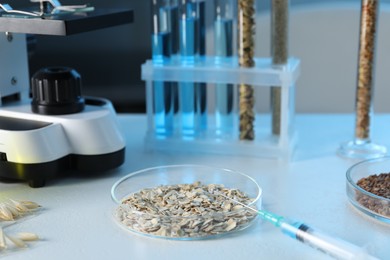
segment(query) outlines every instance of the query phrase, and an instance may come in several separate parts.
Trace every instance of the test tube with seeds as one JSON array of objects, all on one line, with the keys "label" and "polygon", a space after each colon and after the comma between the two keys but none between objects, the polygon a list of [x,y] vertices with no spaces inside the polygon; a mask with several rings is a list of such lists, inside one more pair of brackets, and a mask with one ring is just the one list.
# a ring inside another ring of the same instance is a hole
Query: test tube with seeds
[{"label": "test tube with seeds", "polygon": [[377,25],[379,10],[379,0],[362,0],[361,3],[360,29],[357,78],[355,110],[356,115],[355,126],[355,133],[354,140],[342,144],[339,150],[340,154],[348,157],[361,158],[373,158],[383,156],[386,154],[386,147],[372,143],[370,138],[371,130],[371,121],[373,112],[372,108],[374,81],[374,71],[376,51]]},{"label": "test tube with seeds", "polygon": [[[238,44],[239,66],[247,68],[254,67],[255,64],[254,59],[254,53],[255,43],[254,39],[255,25],[255,0],[238,0]],[[239,89],[239,129],[240,133],[239,138],[242,140],[254,140],[255,136],[254,127],[255,116],[254,109],[255,100],[254,95],[254,87],[246,84],[240,84]]]},{"label": "test tube with seeds", "polygon": [[[271,53],[273,65],[277,68],[285,65],[288,61],[288,30],[289,8],[289,0],[272,0],[271,25]],[[280,135],[281,119],[281,86],[272,86],[271,89],[271,100],[272,122],[272,133],[275,135]]]}]

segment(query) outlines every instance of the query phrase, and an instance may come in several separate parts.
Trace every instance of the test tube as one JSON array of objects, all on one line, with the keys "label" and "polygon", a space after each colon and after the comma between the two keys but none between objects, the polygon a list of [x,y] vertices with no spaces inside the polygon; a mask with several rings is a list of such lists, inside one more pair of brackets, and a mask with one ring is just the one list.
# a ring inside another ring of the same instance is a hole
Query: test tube
[{"label": "test tube", "polygon": [[179,53],[179,13],[178,0],[168,0],[169,3],[167,4],[162,8],[160,10],[162,18],[162,30],[170,32],[171,37],[171,48],[172,56],[180,54]]},{"label": "test tube", "polygon": [[[214,36],[216,65],[223,63],[226,58],[232,57],[235,55],[234,46],[234,35],[233,37],[235,18],[235,8],[237,4],[235,0],[214,0],[215,13],[214,28]],[[234,120],[234,96],[235,88],[234,84],[215,84],[215,111],[216,133],[218,135],[226,134],[232,131]]]},{"label": "test tube", "polygon": [[[200,20],[204,18],[205,2],[196,0],[181,0],[180,5],[179,35],[180,41],[180,57],[183,66],[195,66],[195,64],[201,56],[201,42],[200,31],[202,31]],[[181,112],[182,126],[182,134],[185,136],[194,136],[205,122],[202,121],[202,117],[206,111],[206,102],[205,87],[202,83],[186,82],[179,82],[179,107]]]},{"label": "test tube", "polygon": [[[280,68],[288,62],[288,30],[289,8],[289,0],[272,0],[271,13],[271,51],[272,61],[275,68]],[[271,86],[271,100],[272,122],[272,133],[275,135],[280,135],[281,119],[281,86]]]},{"label": "test tube", "polygon": [[360,30],[359,45],[358,60],[358,67],[356,93],[355,110],[356,115],[355,124],[355,136],[352,141],[342,144],[339,150],[339,153],[347,157],[367,159],[384,156],[387,151],[386,147],[373,143],[370,136],[371,130],[371,121],[373,112],[372,105],[373,98],[374,78],[375,56],[376,52],[377,24],[379,12],[379,0],[362,0],[361,3]]},{"label": "test tube", "polygon": [[361,24],[358,69],[358,73],[356,99],[356,122],[355,135],[358,140],[366,140],[370,138],[370,127],[372,111],[372,98],[374,83],[375,49],[376,41],[377,19],[379,7],[379,1],[375,0],[362,0]]},{"label": "test tube", "polygon": [[[152,0],[152,61],[155,66],[163,66],[170,58],[172,54],[172,37],[169,18],[169,14],[170,2],[169,0]],[[155,133],[158,135],[170,135],[173,131],[173,126],[174,90],[171,82],[154,81],[152,90],[153,96],[153,113],[155,128]]]},{"label": "test tube", "polygon": [[[254,59],[254,53],[255,43],[254,39],[255,23],[255,0],[238,0],[238,46],[239,66],[247,68],[254,67],[255,64]],[[242,140],[254,140],[255,138],[254,124],[255,118],[254,106],[255,102],[253,86],[245,84],[240,84],[239,89],[239,129],[240,133],[239,138]]]},{"label": "test tube", "polygon": [[[197,0],[198,16],[199,21],[198,34],[198,45],[199,55],[200,61],[204,59],[206,55],[206,0]],[[207,83],[196,83],[197,97],[197,104],[199,113],[200,121],[200,125],[201,129],[206,129],[207,127]]]},{"label": "test tube", "polygon": [[201,57],[206,55],[206,0],[196,0],[196,4],[198,9],[197,15],[198,13],[199,23],[199,54]]},{"label": "test tube", "polygon": [[[174,60],[176,60],[180,53],[179,42],[179,5],[178,0],[169,0],[169,4],[160,9],[162,18],[163,17],[162,21],[163,31],[170,31],[171,57]],[[176,118],[178,113],[178,82],[170,82],[171,86],[170,88],[172,92],[173,104],[173,114],[174,126],[177,120]]]}]

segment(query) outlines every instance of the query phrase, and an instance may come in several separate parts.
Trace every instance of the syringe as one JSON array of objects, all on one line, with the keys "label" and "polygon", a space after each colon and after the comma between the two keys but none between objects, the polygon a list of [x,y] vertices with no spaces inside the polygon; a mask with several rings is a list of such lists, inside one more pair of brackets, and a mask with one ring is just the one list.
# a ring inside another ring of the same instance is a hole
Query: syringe
[{"label": "syringe", "polygon": [[213,192],[213,194],[222,196],[237,204],[256,212],[263,219],[273,224],[274,226],[279,228],[284,234],[324,253],[337,259],[345,259],[350,260],[354,259],[359,260],[374,260],[379,258],[370,255],[362,248],[341,239],[332,237],[321,232],[311,227],[300,221],[295,221],[264,210],[255,209],[244,204],[234,199],[228,197],[220,193]]}]

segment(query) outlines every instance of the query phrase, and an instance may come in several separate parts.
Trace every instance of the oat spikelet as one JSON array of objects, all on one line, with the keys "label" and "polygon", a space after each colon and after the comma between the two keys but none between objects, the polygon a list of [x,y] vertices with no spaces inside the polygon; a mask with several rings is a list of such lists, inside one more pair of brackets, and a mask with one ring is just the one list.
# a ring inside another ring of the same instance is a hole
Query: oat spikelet
[{"label": "oat spikelet", "polygon": [[37,234],[28,232],[20,232],[22,233],[18,233],[17,236],[20,240],[25,241],[35,241],[39,240],[39,236]]},{"label": "oat spikelet", "polygon": [[10,236],[6,234],[5,233],[5,237],[13,243],[18,247],[20,248],[24,248],[27,247],[27,244],[20,239],[16,237]]},{"label": "oat spikelet", "polygon": [[41,207],[40,205],[32,201],[20,201],[21,205],[25,206],[26,208],[31,210],[36,209]]},{"label": "oat spikelet", "polygon": [[0,204],[0,220],[9,221],[13,221],[14,219],[14,217],[12,213],[8,208],[6,204],[2,203],[4,204]]},{"label": "oat spikelet", "polygon": [[0,229],[0,251],[1,251],[7,248],[6,242],[5,239],[5,235],[3,230],[1,226]]}]

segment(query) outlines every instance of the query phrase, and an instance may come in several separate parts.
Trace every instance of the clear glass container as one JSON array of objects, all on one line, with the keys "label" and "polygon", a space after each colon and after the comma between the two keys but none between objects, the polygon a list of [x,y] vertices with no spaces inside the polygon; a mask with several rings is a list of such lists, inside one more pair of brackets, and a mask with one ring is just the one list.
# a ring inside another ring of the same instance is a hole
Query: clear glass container
[{"label": "clear glass container", "polygon": [[[183,66],[195,66],[205,54],[205,1],[197,0],[181,0],[179,6],[180,20],[179,18],[180,59]],[[207,95],[206,84],[202,83],[180,82],[179,85],[179,109],[181,116],[181,132],[184,138],[192,138],[200,133],[200,130],[207,128]]]},{"label": "clear glass container", "polygon": [[[129,220],[123,221],[120,216],[121,207],[125,207],[122,202],[131,195],[147,188],[152,189],[161,185],[191,184],[196,182],[200,182],[204,185],[213,184],[223,184],[226,188],[233,189],[238,189],[248,195],[252,200],[249,206],[261,209],[262,194],[262,190],[255,180],[248,176],[239,172],[221,168],[197,165],[171,165],[145,169],[130,174],[122,178],[115,183],[111,190],[112,198],[116,204],[114,211],[114,218],[118,224],[126,230],[139,234],[159,238],[181,240],[190,240],[214,238],[240,231],[249,227],[254,222],[257,217],[253,212],[245,217],[241,218],[244,208],[237,209],[233,209],[226,211],[216,212],[210,215],[202,214],[197,214],[185,217],[181,216],[169,216],[166,212],[156,215],[151,214],[136,210],[131,210]],[[215,231],[214,233],[211,226],[208,230],[206,226],[210,224],[223,227],[230,218],[234,218],[237,224],[234,228],[225,230],[221,232]],[[184,227],[189,228],[192,224],[199,227],[191,230],[191,232],[178,232],[177,227]],[[145,222],[149,220],[157,226],[156,228],[144,230]],[[156,205],[148,205],[152,207]],[[164,232],[160,231],[164,228]]]},{"label": "clear glass container", "polygon": [[[383,196],[379,196],[364,189],[359,182],[364,178],[368,178],[371,176],[390,172],[390,157],[384,157],[380,158],[370,159],[358,163],[349,168],[346,174],[347,184],[347,195],[351,203],[364,214],[390,224],[390,199]],[[367,183],[368,187],[372,185],[372,184]]]},{"label": "clear glass container", "polygon": [[[284,67],[288,61],[288,47],[289,5],[289,0],[272,0],[271,11],[271,53],[272,61],[275,67],[283,69],[283,65]],[[272,133],[275,135],[280,135],[281,127],[281,86],[272,86],[271,89],[271,100],[272,122]]]},{"label": "clear glass container", "polygon": [[[179,0],[179,27],[180,53],[177,59],[171,59],[171,62],[159,67],[148,61],[142,65],[142,79],[146,81],[148,125],[148,131],[145,139],[146,149],[151,150],[239,155],[282,159],[290,160],[297,143],[297,135],[293,124],[294,112],[295,84],[300,74],[300,60],[291,57],[280,69],[273,58],[254,58],[255,30],[255,1],[221,0],[206,1],[188,0]],[[152,83],[157,80],[178,83],[179,103],[176,115],[174,134],[165,138],[154,135],[154,127],[151,113]],[[214,24],[215,41],[212,55],[202,57],[198,42],[195,38],[201,38],[196,32],[201,18],[199,5],[205,5],[208,12],[214,12]],[[260,112],[265,106],[269,106],[269,89],[277,85],[281,90],[280,109],[280,135],[272,135],[269,111],[265,113]],[[206,111],[205,102],[212,101],[207,109],[208,113],[206,123],[202,123],[201,112]],[[200,85],[207,86],[208,92],[198,90]],[[255,98],[257,99],[259,111],[255,111]],[[238,89],[239,85],[244,86],[243,90],[240,94]],[[240,130],[245,133],[240,139]]]},{"label": "clear glass container", "polygon": [[[240,140],[239,135],[238,113],[235,114],[234,128],[231,135],[227,134],[216,136],[212,123],[206,131],[202,131],[202,134],[191,139],[184,139],[180,132],[169,138],[158,138],[153,133],[152,115],[148,109],[148,129],[145,140],[147,150],[154,150],[175,152],[225,154],[272,158],[287,160],[291,159],[297,143],[298,138],[294,122],[294,102],[295,84],[300,75],[300,59],[290,58],[288,63],[283,70],[275,69],[270,58],[255,58],[256,67],[250,68],[238,67],[237,57],[231,58],[225,63],[217,66],[216,57],[207,57],[205,61],[193,67],[183,66],[179,62],[160,67],[154,66],[150,60],[142,65],[142,78],[146,83],[148,108],[151,102],[150,90],[152,81],[161,80],[195,83],[204,82],[211,85],[222,84],[232,84],[237,86],[241,84],[253,85],[257,90],[266,91],[272,86],[281,86],[282,91],[281,114],[281,132],[278,137],[271,134],[269,117],[262,115],[256,117],[256,139],[252,141]],[[213,123],[214,119],[211,113],[209,122]],[[269,96],[264,96],[265,100]]]},{"label": "clear glass container", "polygon": [[[238,0],[238,52],[239,64],[241,67],[250,68],[255,66],[254,57],[255,42],[254,38],[255,30],[255,0]],[[242,140],[255,140],[255,113],[254,109],[255,101],[254,89],[253,86],[245,84],[239,84],[239,138]]]},{"label": "clear glass container", "polygon": [[379,12],[379,0],[362,0],[361,3],[360,30],[358,61],[357,84],[356,91],[355,114],[356,112],[355,129],[355,135],[353,140],[345,143],[342,143],[339,149],[339,154],[346,157],[366,159],[380,157],[385,155],[387,151],[386,147],[376,144],[371,141],[371,129],[373,113],[373,100],[374,78],[376,48],[377,28],[377,24]]},{"label": "clear glass container", "polygon": [[200,9],[197,0],[180,0],[179,5],[179,25],[180,53],[183,63],[188,64],[194,64],[196,59],[200,54],[200,20],[201,14],[199,13]]},{"label": "clear glass container", "polygon": [[[199,29],[199,42],[198,46],[199,50],[199,58],[201,62],[204,61],[206,54],[206,14],[206,0],[197,0],[196,3],[198,9]],[[207,83],[199,83],[196,85],[198,98],[197,101],[197,110],[199,111],[200,129],[203,131],[208,128],[208,119],[207,112],[208,114],[207,98],[208,94],[207,87]]]},{"label": "clear glass container", "polygon": [[[216,66],[220,66],[228,60],[236,55],[236,12],[237,14],[236,8],[237,4],[236,0],[214,0],[214,6],[215,10],[214,19],[214,45]],[[233,84],[215,84],[215,127],[216,135],[220,136],[232,134],[235,129],[233,129],[236,115],[237,115],[236,98],[237,87]]]},{"label": "clear glass container", "polygon": [[171,33],[169,12],[170,6],[170,0],[152,0],[152,57],[154,62],[163,64],[165,60],[170,58],[172,54],[172,41]]},{"label": "clear glass container", "polygon": [[[175,28],[175,23],[177,24],[178,15],[177,14],[177,5],[172,5],[171,0],[152,0],[152,60],[155,65],[162,66],[170,60],[174,50],[177,50],[177,28]],[[177,87],[175,83],[169,82],[155,81],[152,88],[153,102],[152,108],[154,116],[155,134],[159,136],[168,136],[172,134],[174,130],[174,121],[175,101],[177,94]]]},{"label": "clear glass container", "polygon": [[162,27],[164,31],[169,31],[171,40],[171,51],[172,55],[178,55],[179,53],[179,5],[178,0],[168,0],[166,4],[165,4],[163,8],[160,8],[160,17],[162,17]]}]

